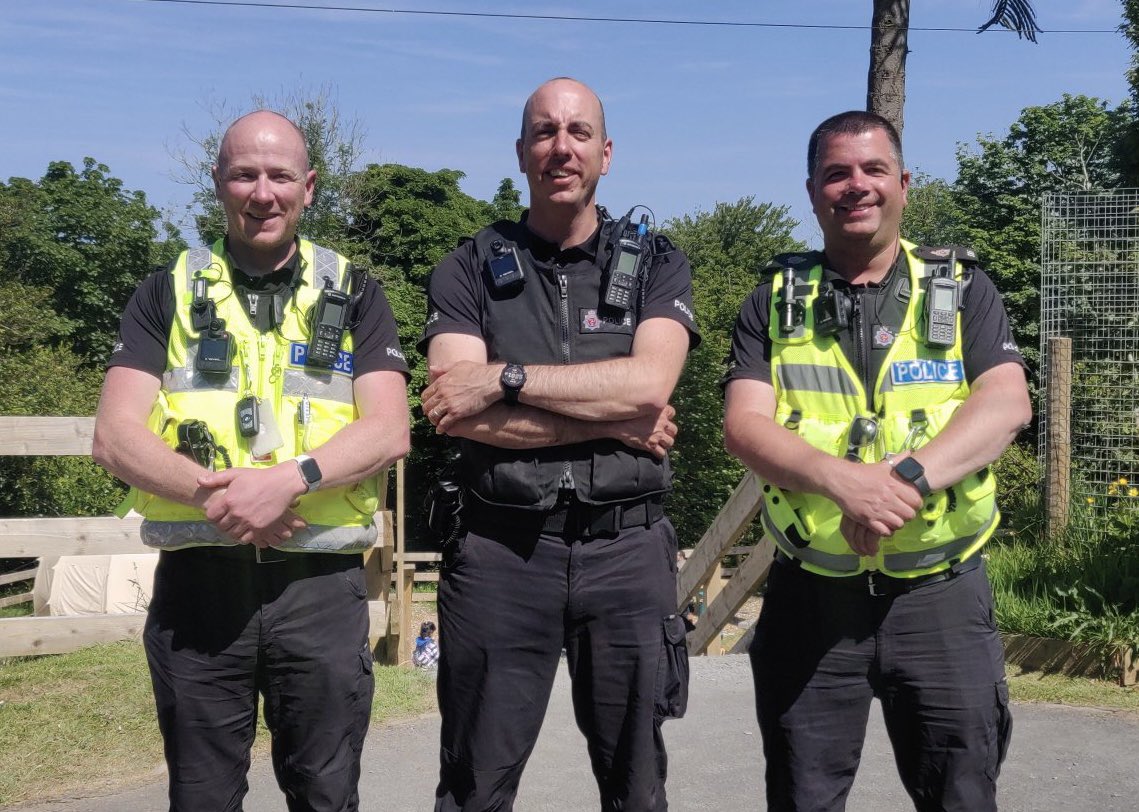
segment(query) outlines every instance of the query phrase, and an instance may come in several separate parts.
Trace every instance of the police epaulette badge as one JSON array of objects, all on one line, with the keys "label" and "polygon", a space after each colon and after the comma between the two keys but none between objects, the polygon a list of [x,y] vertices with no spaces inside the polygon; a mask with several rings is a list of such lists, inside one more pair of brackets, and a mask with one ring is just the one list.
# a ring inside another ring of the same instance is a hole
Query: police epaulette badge
[{"label": "police epaulette badge", "polygon": [[963,245],[940,245],[938,246],[919,246],[914,249],[913,254],[921,259],[933,262],[944,261],[948,259],[951,252],[955,252],[957,261],[963,264],[979,264],[979,260],[975,251],[970,247]]}]

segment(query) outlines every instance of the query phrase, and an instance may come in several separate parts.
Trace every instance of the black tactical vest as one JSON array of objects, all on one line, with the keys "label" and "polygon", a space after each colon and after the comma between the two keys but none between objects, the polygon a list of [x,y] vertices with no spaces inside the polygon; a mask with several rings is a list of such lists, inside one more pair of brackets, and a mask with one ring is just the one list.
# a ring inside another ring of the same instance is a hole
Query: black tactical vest
[{"label": "black tactical vest", "polygon": [[[624,312],[600,308],[609,223],[602,226],[597,259],[591,266],[562,267],[559,263],[537,261],[526,246],[532,238],[523,224],[501,220],[475,234],[481,285],[483,322],[482,331],[490,361],[535,365],[576,364],[630,355],[640,307]],[[461,469],[466,486],[485,502],[546,511],[555,505],[562,490],[571,491],[579,501],[591,504],[619,503],[669,491],[672,482],[669,464],[646,452],[637,451],[613,439],[528,450],[506,449],[461,439]],[[526,282],[506,290],[495,290],[487,278],[485,265],[493,240],[515,244]],[[640,290],[633,299],[640,302]]]}]

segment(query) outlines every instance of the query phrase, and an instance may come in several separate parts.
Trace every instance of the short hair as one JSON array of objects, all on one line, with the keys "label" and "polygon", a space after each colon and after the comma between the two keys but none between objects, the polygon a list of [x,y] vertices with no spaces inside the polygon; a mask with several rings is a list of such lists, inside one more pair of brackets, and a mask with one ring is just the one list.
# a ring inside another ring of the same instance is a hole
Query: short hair
[{"label": "short hair", "polygon": [[902,146],[900,137],[896,128],[885,118],[878,114],[866,111],[853,110],[831,116],[816,127],[809,139],[807,155],[808,178],[813,178],[817,165],[819,146],[824,140],[836,135],[860,135],[875,129],[882,129],[887,135],[891,144],[891,150],[899,166],[899,171],[904,169]]},{"label": "short hair", "polygon": [[522,113],[520,140],[524,142],[526,134],[528,117],[530,109],[530,101],[534,94],[542,87],[556,81],[570,81],[585,87],[596,98],[600,112],[600,132],[602,141],[607,140],[607,133],[604,107],[599,95],[594,90],[575,78],[567,76],[558,76],[545,81],[534,90],[526,100]]}]

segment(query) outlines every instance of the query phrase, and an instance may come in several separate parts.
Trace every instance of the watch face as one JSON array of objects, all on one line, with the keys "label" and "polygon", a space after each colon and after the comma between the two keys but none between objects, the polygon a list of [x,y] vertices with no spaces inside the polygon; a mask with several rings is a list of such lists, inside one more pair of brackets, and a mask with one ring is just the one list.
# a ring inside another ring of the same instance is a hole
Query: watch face
[{"label": "watch face", "polygon": [[924,474],[924,467],[910,456],[895,465],[895,469],[902,478],[911,482]]},{"label": "watch face", "polygon": [[300,461],[300,468],[302,475],[306,482],[310,484],[319,483],[322,478],[322,474],[318,465],[314,459],[311,458]]},{"label": "watch face", "polygon": [[521,388],[525,381],[526,376],[523,368],[518,365],[507,365],[504,369],[501,380],[504,386],[513,389],[517,389]]}]

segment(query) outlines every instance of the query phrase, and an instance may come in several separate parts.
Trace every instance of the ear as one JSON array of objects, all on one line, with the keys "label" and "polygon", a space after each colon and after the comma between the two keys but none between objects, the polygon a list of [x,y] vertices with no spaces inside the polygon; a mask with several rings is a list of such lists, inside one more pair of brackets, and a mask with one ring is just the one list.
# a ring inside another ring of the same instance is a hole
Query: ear
[{"label": "ear", "polygon": [[908,191],[911,179],[911,173],[907,170],[903,170],[901,177],[902,199],[903,207],[908,205]]},{"label": "ear", "polygon": [[220,196],[221,184],[219,167],[215,164],[211,168],[210,172],[214,187],[215,197],[220,200]]},{"label": "ear", "polygon": [[613,144],[612,139],[607,139],[603,148],[603,159],[601,169],[601,175],[606,175],[608,172],[612,155]]},{"label": "ear", "polygon": [[814,205],[814,188],[812,178],[808,177],[805,181],[805,186],[808,197],[812,205]]},{"label": "ear", "polygon": [[516,140],[516,154],[519,166],[519,170],[523,175],[526,172],[524,164],[523,151],[523,140],[520,138]]},{"label": "ear", "polygon": [[317,175],[315,170],[309,169],[306,175],[305,182],[305,199],[304,204],[305,208],[311,207],[312,203],[315,186],[315,182]]}]

